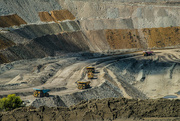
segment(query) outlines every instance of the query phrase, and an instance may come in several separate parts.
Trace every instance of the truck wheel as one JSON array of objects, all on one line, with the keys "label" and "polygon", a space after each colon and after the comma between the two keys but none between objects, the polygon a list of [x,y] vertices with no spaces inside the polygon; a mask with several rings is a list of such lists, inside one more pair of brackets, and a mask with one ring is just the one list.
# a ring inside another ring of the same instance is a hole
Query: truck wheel
[{"label": "truck wheel", "polygon": [[78,89],[82,89],[82,85],[78,85]]},{"label": "truck wheel", "polygon": [[38,97],[38,92],[36,90],[33,95],[34,97]]}]

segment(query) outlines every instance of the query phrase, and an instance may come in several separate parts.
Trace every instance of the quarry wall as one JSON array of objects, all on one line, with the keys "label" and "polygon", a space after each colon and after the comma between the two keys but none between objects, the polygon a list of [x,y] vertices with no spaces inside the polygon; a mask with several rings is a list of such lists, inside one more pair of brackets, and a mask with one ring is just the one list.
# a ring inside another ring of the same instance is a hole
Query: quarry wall
[{"label": "quarry wall", "polygon": [[[1,0],[0,5],[0,53],[3,59],[8,61],[38,57],[53,56],[56,51],[69,52],[90,51],[97,52],[110,51],[116,49],[133,49],[142,50],[147,49],[172,48],[180,46],[180,30],[179,32],[180,20],[179,18],[180,14],[180,2],[173,0],[135,0],[131,1],[119,0],[101,0],[99,1],[95,0],[91,1],[87,0],[37,0],[13,0],[9,1]],[[40,49],[40,54],[35,54],[33,49]],[[21,56],[25,54],[27,56]]]}]

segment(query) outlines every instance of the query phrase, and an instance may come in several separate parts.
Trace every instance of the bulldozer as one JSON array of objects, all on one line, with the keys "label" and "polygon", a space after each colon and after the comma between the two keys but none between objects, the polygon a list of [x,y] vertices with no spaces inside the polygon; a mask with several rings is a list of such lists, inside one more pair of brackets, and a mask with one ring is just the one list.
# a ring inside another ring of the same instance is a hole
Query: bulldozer
[{"label": "bulldozer", "polygon": [[90,81],[77,81],[78,90],[79,89],[85,89],[90,88]]},{"label": "bulldozer", "polygon": [[94,73],[95,72],[95,68],[93,67],[86,67],[88,74],[90,72]]},{"label": "bulldozer", "polygon": [[47,93],[51,90],[49,89],[39,89],[33,88],[33,90],[35,90],[33,94],[34,97],[49,97],[49,93]]},{"label": "bulldozer", "polygon": [[152,55],[153,51],[143,51],[143,56],[148,56]]}]

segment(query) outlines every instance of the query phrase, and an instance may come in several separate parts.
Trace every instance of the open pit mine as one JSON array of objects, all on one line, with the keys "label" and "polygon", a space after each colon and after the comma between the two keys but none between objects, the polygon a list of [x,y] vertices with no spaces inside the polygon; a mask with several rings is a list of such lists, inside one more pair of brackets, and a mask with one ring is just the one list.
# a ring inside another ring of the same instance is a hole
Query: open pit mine
[{"label": "open pit mine", "polygon": [[86,121],[102,120],[113,121],[123,120],[167,121],[171,120],[176,121],[180,120],[180,0],[0,0],[0,99],[10,94],[15,94],[23,100],[23,107],[18,108],[8,112],[0,111],[0,120],[5,121],[15,120],[22,121],[26,120],[29,121]]}]

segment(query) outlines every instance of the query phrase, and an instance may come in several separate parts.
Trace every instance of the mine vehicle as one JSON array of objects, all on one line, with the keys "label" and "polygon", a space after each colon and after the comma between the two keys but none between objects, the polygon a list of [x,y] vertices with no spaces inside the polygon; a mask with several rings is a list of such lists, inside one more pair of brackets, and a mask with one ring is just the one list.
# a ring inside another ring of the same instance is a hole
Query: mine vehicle
[{"label": "mine vehicle", "polygon": [[143,56],[148,56],[152,55],[153,51],[143,51]]},{"label": "mine vehicle", "polygon": [[86,68],[89,74],[89,72],[95,73],[93,72],[95,72],[95,68],[93,67],[86,67]]},{"label": "mine vehicle", "polygon": [[95,68],[93,67],[86,67],[87,71],[88,80],[89,79],[93,79],[95,71]]},{"label": "mine vehicle", "polygon": [[87,75],[88,75],[88,79],[93,79],[94,75],[94,73],[90,72],[88,72]]},{"label": "mine vehicle", "polygon": [[78,90],[79,89],[85,89],[90,88],[90,81],[77,81]]},{"label": "mine vehicle", "polygon": [[33,90],[35,90],[33,94],[34,97],[48,97],[49,95],[49,93],[47,93],[51,90],[49,89],[39,89],[33,88]]}]

